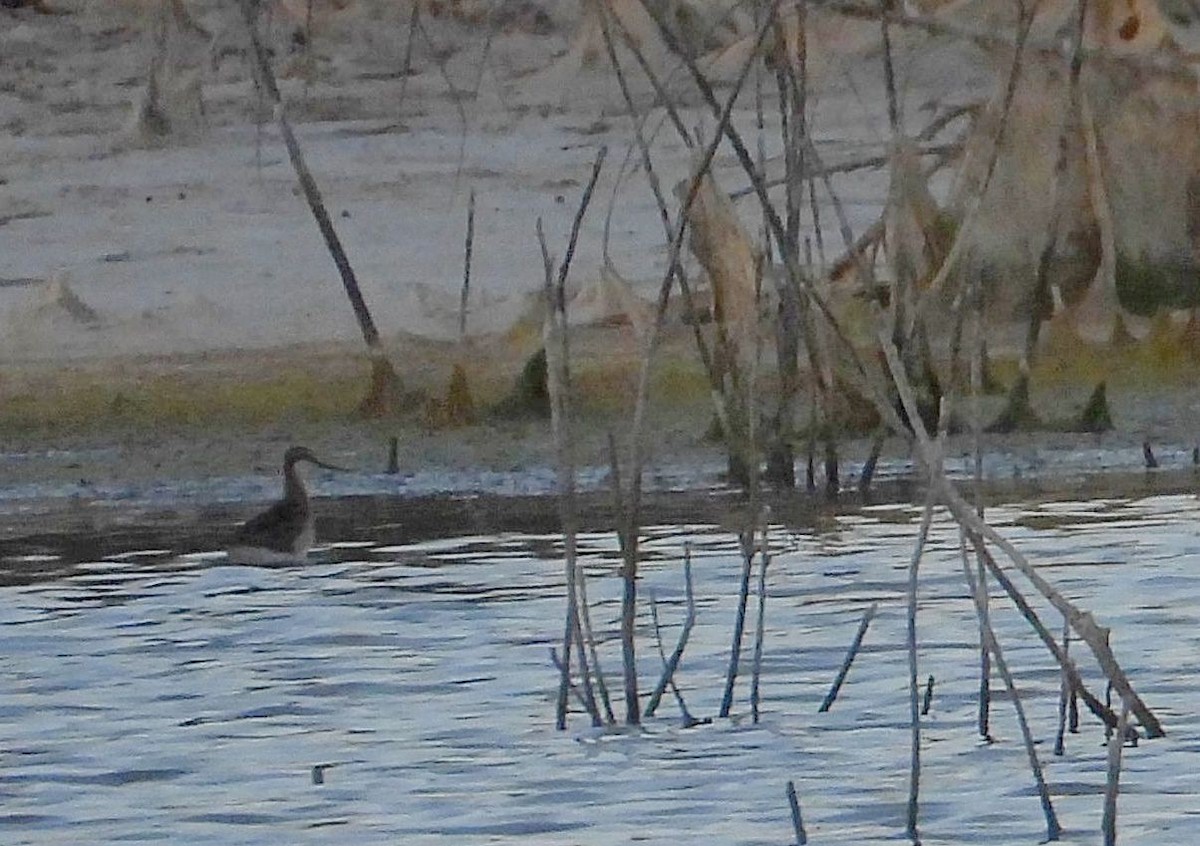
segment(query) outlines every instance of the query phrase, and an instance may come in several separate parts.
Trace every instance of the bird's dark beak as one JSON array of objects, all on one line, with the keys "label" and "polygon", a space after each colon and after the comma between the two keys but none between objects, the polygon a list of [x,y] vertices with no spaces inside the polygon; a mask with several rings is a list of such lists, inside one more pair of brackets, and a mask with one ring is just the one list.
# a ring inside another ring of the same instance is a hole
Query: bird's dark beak
[{"label": "bird's dark beak", "polygon": [[313,460],[312,463],[321,468],[341,472],[353,472],[349,469],[341,466],[329,464],[318,460]]}]

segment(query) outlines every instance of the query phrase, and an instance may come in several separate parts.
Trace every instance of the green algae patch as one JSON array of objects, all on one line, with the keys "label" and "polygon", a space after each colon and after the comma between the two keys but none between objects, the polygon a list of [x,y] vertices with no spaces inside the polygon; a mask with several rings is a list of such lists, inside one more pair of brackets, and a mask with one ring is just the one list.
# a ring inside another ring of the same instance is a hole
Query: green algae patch
[{"label": "green algae patch", "polygon": [[0,431],[22,433],[37,431],[46,433],[100,431],[119,429],[201,428],[221,425],[252,426],[278,423],[282,421],[319,422],[345,418],[352,414],[366,387],[365,374],[314,374],[298,371],[263,374],[243,379],[228,373],[212,374],[162,373],[121,376],[101,370],[48,372],[25,376],[17,386],[6,386],[0,404]]},{"label": "green algae patch", "polygon": [[1173,322],[1163,314],[1153,319],[1148,333],[1141,339],[1133,339],[1121,324],[1113,343],[1105,345],[1092,344],[1082,340],[1065,324],[1052,322],[1045,332],[1045,341],[1036,358],[1032,380],[1035,387],[1053,387],[1095,385],[1103,381],[1121,388],[1169,387],[1194,382],[1197,363],[1200,359],[1200,346],[1193,326]]}]

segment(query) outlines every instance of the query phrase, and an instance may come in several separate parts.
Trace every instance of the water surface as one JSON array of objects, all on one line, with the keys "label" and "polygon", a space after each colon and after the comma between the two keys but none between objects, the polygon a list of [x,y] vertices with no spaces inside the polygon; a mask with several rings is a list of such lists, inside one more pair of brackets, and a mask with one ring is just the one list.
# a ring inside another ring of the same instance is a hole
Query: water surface
[{"label": "water surface", "polygon": [[[734,718],[685,730],[669,697],[643,731],[596,731],[576,713],[567,732],[553,731],[554,670],[548,652],[561,633],[561,539],[532,525],[471,535],[449,522],[437,538],[367,509],[324,523],[328,542],[306,566],[267,568],[234,567],[202,544],[204,531],[101,533],[42,538],[35,549],[8,545],[0,602],[0,842],[11,844],[150,842],[197,843],[581,844],[646,843],[781,844],[792,838],[783,786],[795,780],[812,843],[893,843],[902,835],[908,748],[903,586],[920,512],[908,505],[883,505],[772,528],[760,725],[749,720],[748,683],[739,682]],[[1120,822],[1125,843],[1199,843],[1200,581],[1196,498],[1174,495],[1001,507],[990,515],[1072,598],[1113,629],[1113,646],[1135,685],[1166,726],[1169,737],[1127,749]],[[1033,844],[1043,840],[1043,824],[1010,704],[995,701],[991,746],[975,736],[976,627],[961,577],[957,532],[940,517],[921,572],[921,676],[935,676],[933,707],[925,725],[922,822],[925,843]],[[676,516],[645,531],[642,592],[656,597],[669,650],[683,616],[682,554],[692,549],[699,618],[678,677],[690,710],[711,717],[719,705],[740,566],[734,535],[707,521],[689,523]],[[1087,716],[1063,758],[1052,757],[1059,679],[1045,650],[997,593],[994,620],[1021,688],[1069,843],[1097,843],[1104,764],[1103,732]],[[619,687],[617,544],[611,533],[596,531],[580,538],[603,658],[614,694]],[[863,650],[830,714],[816,712],[866,606],[881,603]],[[660,668],[647,609],[641,617],[641,688],[651,688]],[[1103,695],[1093,663],[1076,644],[1086,679]],[[1062,623],[1037,602],[1052,627]]]}]

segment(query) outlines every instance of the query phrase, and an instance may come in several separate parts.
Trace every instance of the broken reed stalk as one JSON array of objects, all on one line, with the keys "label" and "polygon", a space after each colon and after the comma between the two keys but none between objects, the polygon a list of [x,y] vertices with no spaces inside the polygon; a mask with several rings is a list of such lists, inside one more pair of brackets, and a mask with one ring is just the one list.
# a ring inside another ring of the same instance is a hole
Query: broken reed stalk
[{"label": "broken reed stalk", "polygon": [[878,603],[872,603],[863,615],[858,628],[831,687],[818,710],[819,714],[829,711],[835,701],[855,659],[861,647],[869,626],[877,612]]},{"label": "broken reed stalk", "polygon": [[999,565],[978,536],[967,531],[978,559],[983,562],[987,572],[995,579],[1068,676],[1073,691],[1083,698],[1089,709],[1103,723],[1110,728],[1116,724],[1117,716],[1094,694],[1087,690],[1072,659],[1062,649],[1038,615],[1004,570]]},{"label": "broken reed stalk", "polygon": [[657,650],[664,667],[664,676],[680,710],[685,729],[711,720],[698,720],[690,712],[674,678],[674,671],[669,669],[669,664],[663,645],[656,598],[651,593],[650,598],[651,614]]},{"label": "broken reed stalk", "polygon": [[[569,325],[567,317],[566,282],[576,247],[583,218],[588,208],[607,153],[607,147],[601,147],[593,164],[592,171],[573,220],[564,255],[555,275],[539,217],[537,231],[546,273],[544,283],[546,305],[546,319],[544,331],[552,425],[557,455],[560,511],[564,535],[569,608],[568,612],[580,641],[590,641],[594,656],[594,636],[590,636],[590,613],[582,607],[586,594],[582,572],[575,561],[578,519],[572,434],[570,419],[570,370]],[[585,693],[592,704],[593,721],[599,724],[600,716],[594,702],[590,684],[585,684]],[[586,680],[585,643],[579,642],[581,670]],[[599,674],[599,666],[592,667]]]},{"label": "broken reed stalk", "polygon": [[786,793],[789,805],[797,846],[806,846],[808,839],[803,823],[800,806],[796,790],[793,781],[789,780],[787,783]]},{"label": "broken reed stalk", "polygon": [[1119,783],[1123,749],[1125,741],[1130,707],[1126,703],[1122,708],[1116,731],[1108,741],[1107,752],[1107,773],[1101,826],[1104,846],[1116,846],[1117,840],[1116,826],[1117,822],[1117,800],[1119,792]]},{"label": "broken reed stalk", "polygon": [[983,598],[984,584],[978,581],[972,569],[967,549],[965,532],[960,529],[960,548],[963,573],[975,607],[983,640],[1004,682],[1012,702],[1045,817],[1047,829],[1046,841],[1055,841],[1060,838],[1062,830],[1056,816],[1024,708],[1020,694],[989,620],[986,616],[986,605]]},{"label": "broken reed stalk", "polygon": [[764,522],[757,583],[757,608],[750,695],[752,723],[756,725],[759,721],[760,689],[760,681],[764,639],[765,612],[767,596],[766,572],[771,561],[767,546],[767,528]]},{"label": "broken reed stalk", "polygon": [[[941,485],[943,500],[960,523],[964,523],[969,532],[976,532],[984,540],[997,546],[1009,560],[1060,613],[1064,614],[1076,634],[1089,648],[1105,675],[1145,729],[1149,738],[1163,737],[1166,733],[1159,720],[1136,693],[1112,652],[1106,640],[1107,630],[1097,624],[1091,614],[1078,608],[1040,575],[1024,555],[1013,544],[976,516],[946,480]],[[1002,570],[988,557],[988,568],[995,577]],[[1073,684],[1083,697],[1084,693],[1082,682],[1073,680]],[[1051,635],[1052,651],[1058,656],[1061,652]],[[1085,700],[1094,711],[1093,703],[1085,696]],[[1111,711],[1104,721],[1110,724]]]},{"label": "broken reed stalk", "polygon": [[[1166,735],[1161,723],[1134,690],[1107,643],[1107,630],[1097,625],[1091,614],[1078,608],[1041,575],[1015,545],[982,520],[962,497],[940,468],[939,456],[918,414],[914,393],[905,373],[898,369],[898,354],[888,338],[882,336],[881,341],[893,380],[909,417],[915,445],[922,464],[928,468],[937,467],[939,471],[930,475],[938,497],[969,535],[978,537],[975,548],[985,550],[984,541],[995,545],[1050,604],[1066,617],[1075,633],[1086,643],[1110,683],[1130,708],[1151,739]],[[984,559],[989,570],[1005,588],[1030,622],[1035,616],[1023,597],[1018,601],[1019,592],[991,556],[985,553]],[[1035,628],[1061,664],[1074,674],[1073,682],[1082,696],[1086,692],[1073,666],[1062,654],[1053,637],[1040,622]],[[1109,711],[1085,696],[1092,710],[1111,727],[1114,719]]]},{"label": "broken reed stalk", "polygon": [[667,687],[674,684],[674,676],[688,642],[696,617],[696,612],[691,565],[691,544],[685,544],[684,553],[684,566],[686,613],[680,635],[674,650],[669,658],[665,659],[662,675],[647,700],[643,717],[648,718],[653,716]]},{"label": "broken reed stalk", "polygon": [[910,770],[909,789],[906,808],[906,832],[914,844],[919,844],[918,818],[919,814],[920,748],[920,692],[917,661],[917,629],[916,620],[919,564],[923,554],[933,516],[934,498],[931,485],[924,507],[919,531],[908,569],[906,596],[906,646],[909,676],[910,744]]},{"label": "broken reed stalk", "polygon": [[258,33],[254,2],[241,0],[241,6],[261,87],[273,105],[275,119],[306,201],[336,266],[372,360],[372,387],[360,406],[360,411],[370,414],[380,414],[390,409],[398,398],[400,381],[383,348],[379,333],[364,299],[352,268],[286,114],[285,106],[264,45]]}]

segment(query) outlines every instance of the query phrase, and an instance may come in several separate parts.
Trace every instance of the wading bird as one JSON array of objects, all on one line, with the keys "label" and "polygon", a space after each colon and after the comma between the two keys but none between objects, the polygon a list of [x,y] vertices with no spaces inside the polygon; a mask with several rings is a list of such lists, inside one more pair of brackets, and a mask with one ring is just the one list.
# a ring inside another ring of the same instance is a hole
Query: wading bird
[{"label": "wading bird", "polygon": [[284,486],[283,498],[268,509],[247,521],[239,527],[233,543],[228,550],[229,559],[234,563],[253,564],[303,561],[314,541],[314,522],[306,489],[296,466],[300,462],[305,461],[326,469],[343,471],[347,469],[320,461],[307,447],[293,445],[285,453],[283,466]]}]

